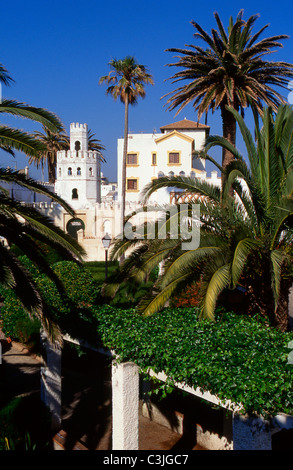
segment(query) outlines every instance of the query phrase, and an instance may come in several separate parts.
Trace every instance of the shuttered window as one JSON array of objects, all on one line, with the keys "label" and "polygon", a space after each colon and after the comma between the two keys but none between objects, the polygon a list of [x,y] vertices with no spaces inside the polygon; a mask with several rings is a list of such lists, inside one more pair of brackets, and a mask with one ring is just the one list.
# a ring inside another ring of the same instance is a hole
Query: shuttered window
[{"label": "shuttered window", "polygon": [[137,165],[138,163],[138,155],[136,154],[128,154],[127,157],[127,165]]},{"label": "shuttered window", "polygon": [[180,162],[179,152],[170,152],[169,155],[169,162],[167,163],[172,164],[179,164]]},{"label": "shuttered window", "polygon": [[138,183],[137,179],[128,179],[127,182],[127,190],[133,190],[133,191],[138,189]]}]

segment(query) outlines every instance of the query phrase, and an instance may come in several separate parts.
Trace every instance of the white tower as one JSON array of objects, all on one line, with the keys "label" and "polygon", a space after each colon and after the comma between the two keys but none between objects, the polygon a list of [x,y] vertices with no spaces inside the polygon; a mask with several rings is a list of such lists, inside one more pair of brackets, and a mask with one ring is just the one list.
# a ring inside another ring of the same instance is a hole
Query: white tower
[{"label": "white tower", "polygon": [[94,151],[88,150],[88,128],[87,124],[72,123],[70,126],[70,150],[57,151],[57,162],[55,192],[75,209],[89,208],[92,205],[100,201],[100,162],[98,152]]}]

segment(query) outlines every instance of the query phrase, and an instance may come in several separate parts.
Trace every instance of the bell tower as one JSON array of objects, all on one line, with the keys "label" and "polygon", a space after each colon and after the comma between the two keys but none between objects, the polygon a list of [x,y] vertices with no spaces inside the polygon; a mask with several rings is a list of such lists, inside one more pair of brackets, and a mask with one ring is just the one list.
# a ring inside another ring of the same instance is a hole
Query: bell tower
[{"label": "bell tower", "polygon": [[71,123],[70,128],[70,150],[57,151],[57,162],[55,192],[75,209],[87,208],[100,201],[100,161],[98,152],[94,151],[88,150],[88,128],[87,124]]}]

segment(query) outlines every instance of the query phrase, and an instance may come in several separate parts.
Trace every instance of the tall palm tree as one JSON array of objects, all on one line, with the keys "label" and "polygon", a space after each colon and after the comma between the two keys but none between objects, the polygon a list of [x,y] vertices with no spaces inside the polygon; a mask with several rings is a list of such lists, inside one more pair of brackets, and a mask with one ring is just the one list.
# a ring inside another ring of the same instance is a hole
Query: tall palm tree
[{"label": "tall palm tree", "polygon": [[[285,102],[284,98],[276,91],[275,86],[287,88],[288,82],[293,76],[293,65],[285,62],[276,62],[262,59],[274,50],[283,46],[280,40],[287,38],[287,35],[278,35],[259,40],[261,35],[269,25],[265,26],[253,34],[253,27],[259,15],[252,15],[246,22],[243,18],[243,9],[238,14],[235,21],[231,18],[226,32],[218,13],[214,14],[218,28],[218,30],[212,29],[209,35],[198,23],[191,21],[192,26],[198,31],[193,36],[205,43],[206,49],[196,45],[188,45],[190,49],[174,48],[166,50],[180,54],[176,63],[167,64],[171,67],[177,67],[181,69],[171,77],[172,83],[187,82],[168,94],[167,107],[171,110],[178,108],[177,113],[190,103],[198,113],[198,121],[203,114],[220,108],[223,128],[223,136],[235,146],[236,132],[236,121],[234,115],[227,110],[227,106],[232,107],[243,115],[244,109],[250,106],[262,113],[263,104],[270,106],[275,110],[279,104]],[[222,167],[226,167],[233,157],[232,153],[226,149],[223,149],[222,160]]]},{"label": "tall palm tree", "polygon": [[[0,113],[6,113],[18,117],[24,118],[38,122],[45,126],[53,132],[58,132],[62,129],[62,125],[58,117],[53,113],[42,108],[33,107],[15,100],[1,98],[0,103]],[[6,126],[0,125],[0,148],[14,155],[14,150],[23,152],[29,156],[33,157],[37,156],[40,151],[44,150],[42,143],[26,132]],[[12,84],[13,80],[4,66],[0,63],[0,85],[9,86]]]},{"label": "tall palm tree", "polygon": [[112,96],[115,100],[119,97],[125,108],[124,131],[124,144],[122,170],[122,214],[121,221],[123,227],[125,216],[125,204],[126,182],[126,164],[128,140],[128,106],[136,104],[139,97],[144,98],[146,94],[145,89],[145,84],[153,84],[153,78],[148,72],[146,67],[138,63],[134,57],[126,56],[125,58],[119,60],[113,59],[108,63],[111,69],[108,75],[101,77],[99,81],[100,84],[105,82],[110,85],[107,89],[106,93]]},{"label": "tall palm tree", "polygon": [[137,279],[143,278],[160,262],[164,263],[162,274],[153,290],[153,295],[149,295],[140,306],[141,313],[149,314],[163,307],[165,303],[176,289],[184,287],[189,281],[200,280],[201,284],[200,294],[202,314],[212,319],[219,294],[225,289],[235,289],[239,284],[246,290],[249,303],[249,310],[254,313],[260,313],[273,325],[285,331],[288,326],[288,297],[293,278],[292,262],[293,255],[293,112],[290,106],[280,106],[275,116],[271,108],[265,108],[262,119],[262,129],[259,128],[257,115],[255,119],[256,143],[242,117],[233,109],[229,108],[238,124],[246,146],[250,168],[236,149],[228,140],[221,137],[209,136],[205,149],[207,159],[214,160],[207,153],[212,146],[221,146],[232,152],[234,159],[223,170],[226,176],[224,187],[219,188],[199,179],[176,177],[164,177],[154,181],[144,189],[146,199],[155,191],[163,187],[176,187],[190,195],[190,204],[195,203],[200,204],[200,244],[198,248],[183,250],[180,238],[131,240],[126,239],[117,242],[112,255],[114,259],[121,251],[130,250],[125,262],[121,269],[121,277],[132,276]]},{"label": "tall palm tree", "polygon": [[69,148],[69,141],[68,137],[63,130],[57,133],[52,131],[45,127],[44,126],[43,132],[39,131],[35,131],[33,135],[38,140],[45,146],[45,150],[41,152],[36,156],[30,157],[29,163],[35,163],[38,167],[40,163],[43,169],[45,163],[47,163],[48,173],[48,177],[49,183],[54,184],[56,178],[56,174],[57,152],[61,150]]},{"label": "tall palm tree", "polygon": [[100,160],[100,161],[105,162],[105,158],[103,157],[102,153],[105,149],[106,148],[102,145],[100,140],[95,138],[95,134],[90,130],[92,129],[88,129],[88,149],[91,150],[98,152]]},{"label": "tall palm tree", "polygon": [[[54,337],[60,339],[58,335],[58,329],[49,314],[46,305],[31,276],[27,269],[13,253],[9,246],[15,245],[38,267],[53,279],[61,291],[62,287],[48,263],[42,247],[46,244],[58,251],[63,256],[68,259],[81,259],[85,254],[83,249],[68,235],[54,225],[50,218],[44,216],[38,211],[10,198],[5,185],[0,185],[0,256],[1,260],[0,279],[0,284],[13,288],[28,311],[38,316],[50,338]],[[32,120],[40,123],[52,132],[57,133],[63,129],[59,119],[55,114],[43,109],[30,106],[13,100],[1,99],[0,104],[0,112]],[[45,150],[44,145],[32,135],[7,126],[0,126],[0,148],[12,154],[16,151],[20,151],[31,157],[36,157]],[[0,169],[0,182],[16,184],[43,195],[62,205],[67,212],[74,216],[73,209],[57,196],[49,191],[43,186],[19,172],[4,169]],[[0,85],[10,86],[13,81],[4,66],[0,63]]]},{"label": "tall palm tree", "polygon": [[[82,259],[85,253],[75,240],[56,226],[49,217],[44,216],[36,209],[10,198],[4,184],[0,186],[0,236],[1,240],[0,247],[1,266],[0,273],[0,284],[13,289],[26,309],[33,315],[37,316],[51,339],[60,340],[58,328],[52,319],[45,303],[28,270],[10,248],[13,245],[29,258],[33,264],[52,279],[62,293],[63,288],[46,259],[46,246],[53,248],[65,259],[74,260]],[[22,173],[6,169],[0,169],[0,179],[1,183],[17,184],[30,190],[41,194],[62,205],[69,214],[74,215],[73,210],[62,199]]]},{"label": "tall palm tree", "polygon": [[[44,144],[45,150],[41,152],[36,156],[30,158],[28,163],[35,163],[38,167],[41,163],[42,169],[45,163],[47,163],[49,183],[54,184],[56,179],[57,152],[61,150],[70,150],[70,139],[63,129],[58,132],[58,133],[50,131],[48,128],[44,127],[43,132],[37,131],[34,132],[34,137]],[[95,135],[89,128],[88,133],[88,149],[98,152],[100,161],[105,161],[102,152],[106,148],[101,144],[99,139],[95,139]]]}]

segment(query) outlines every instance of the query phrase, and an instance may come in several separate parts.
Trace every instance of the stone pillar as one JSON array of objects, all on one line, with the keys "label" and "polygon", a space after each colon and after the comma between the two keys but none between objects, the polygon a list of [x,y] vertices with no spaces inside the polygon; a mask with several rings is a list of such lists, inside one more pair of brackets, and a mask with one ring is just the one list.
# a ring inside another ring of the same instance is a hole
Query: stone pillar
[{"label": "stone pillar", "polygon": [[41,369],[41,399],[50,410],[52,421],[52,430],[56,430],[60,429],[61,423],[61,393],[62,389],[61,382],[61,349],[50,343],[44,331],[42,331],[41,336],[42,342],[45,349],[45,364]]},{"label": "stone pillar", "polygon": [[138,450],[139,406],[139,368],[133,363],[129,363],[113,364],[112,369],[112,450]]},{"label": "stone pillar", "polygon": [[233,450],[272,450],[272,444],[271,440],[272,436],[270,423],[266,421],[260,417],[250,417],[243,415],[235,413],[233,416]]}]

